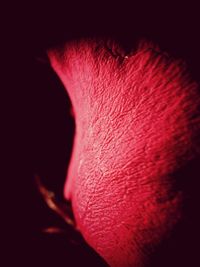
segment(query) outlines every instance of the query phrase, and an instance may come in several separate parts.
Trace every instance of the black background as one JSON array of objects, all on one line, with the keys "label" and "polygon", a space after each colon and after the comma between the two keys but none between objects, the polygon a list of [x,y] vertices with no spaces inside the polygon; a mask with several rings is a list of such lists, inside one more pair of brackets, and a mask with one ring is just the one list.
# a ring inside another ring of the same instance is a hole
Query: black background
[{"label": "black background", "polygon": [[[58,235],[50,236],[41,232],[43,228],[56,225],[62,226],[62,221],[46,207],[35,185],[34,174],[38,173],[46,185],[57,193],[61,195],[73,140],[74,122],[70,115],[70,101],[62,85],[49,66],[41,61],[47,48],[65,40],[88,36],[111,36],[117,39],[128,49],[140,37],[149,39],[159,44],[161,48],[169,52],[172,56],[185,59],[194,78],[199,81],[200,44],[199,37],[199,7],[193,3],[172,3],[165,1],[156,4],[151,1],[144,1],[139,5],[132,1],[131,5],[124,1],[98,1],[88,4],[84,1],[80,2],[65,1],[64,5],[56,1],[45,4],[29,2],[25,4],[13,3],[7,4],[2,10],[3,16],[1,36],[2,96],[3,94],[2,113],[4,118],[2,126],[3,138],[3,157],[7,162],[2,166],[6,168],[5,176],[2,171],[1,181],[2,209],[2,222],[6,222],[2,225],[2,255],[6,257],[2,266],[12,266],[16,265],[27,266],[104,266],[103,261],[86,246],[76,247],[67,242],[65,237]],[[188,266],[188,261],[182,262],[182,266]],[[175,258],[173,266],[177,266]]]}]

